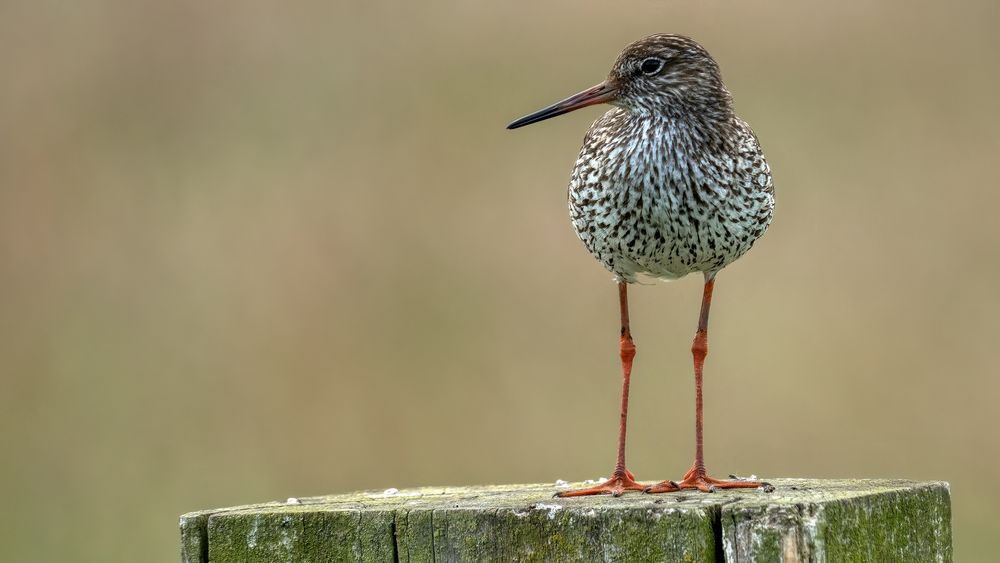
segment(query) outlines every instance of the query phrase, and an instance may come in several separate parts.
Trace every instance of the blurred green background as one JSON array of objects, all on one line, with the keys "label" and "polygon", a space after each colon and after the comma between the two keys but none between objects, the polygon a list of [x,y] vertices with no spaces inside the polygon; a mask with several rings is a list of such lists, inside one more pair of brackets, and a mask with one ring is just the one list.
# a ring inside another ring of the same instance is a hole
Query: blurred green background
[{"label": "blurred green background", "polygon": [[[987,561],[1000,517],[997,338],[1000,331],[998,191],[1000,4],[991,0],[950,3],[661,1],[605,2],[234,2],[105,0],[85,3],[0,1],[0,423],[3,559],[11,561],[176,561],[178,556],[177,516],[197,509],[366,488],[575,480],[607,475],[613,465],[619,390],[616,290],[609,275],[583,250],[567,220],[565,186],[584,131],[602,110],[592,108],[514,133],[503,129],[510,120],[600,81],[625,43],[663,30],[694,36],[718,58],[740,114],[755,127],[774,172],[778,201],[775,223],[751,253],[718,277],[706,380],[706,457],[713,472],[781,476],[938,478],[952,483],[957,560]],[[699,278],[633,289],[633,329],[639,349],[634,377],[628,464],[643,481],[677,478],[689,467],[693,450],[693,391],[689,350],[700,298]]]}]

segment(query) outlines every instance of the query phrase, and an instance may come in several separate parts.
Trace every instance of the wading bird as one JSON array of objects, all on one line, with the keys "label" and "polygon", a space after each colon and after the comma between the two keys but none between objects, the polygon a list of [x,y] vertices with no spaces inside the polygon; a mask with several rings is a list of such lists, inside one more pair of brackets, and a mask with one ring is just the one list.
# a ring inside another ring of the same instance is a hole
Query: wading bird
[{"label": "wading bird", "polygon": [[[604,82],[509,124],[510,130],[596,104],[606,103],[614,106],[591,126],[585,138],[569,184],[569,209],[575,232],[594,257],[616,276],[621,316],[620,352],[623,376],[617,462],[611,479],[590,488],[560,492],[561,497],[611,493],[616,496],[630,490],[654,493],[693,489],[708,492],[724,488],[771,488],[767,483],[745,479],[719,480],[707,475],[703,455],[703,426],[702,375],[707,352],[709,311],[717,273],[746,253],[771,223],[774,204],[772,176],[754,132],[734,113],[731,95],[724,86],[717,63],[702,46],[686,36],[658,34],[634,42],[623,50]],[[666,481],[648,487],[638,483],[624,463],[630,374],[636,350],[629,327],[627,288],[641,274],[670,281],[697,271],[704,274],[703,298],[693,347],[696,397],[696,451],[693,465],[680,481]]]}]

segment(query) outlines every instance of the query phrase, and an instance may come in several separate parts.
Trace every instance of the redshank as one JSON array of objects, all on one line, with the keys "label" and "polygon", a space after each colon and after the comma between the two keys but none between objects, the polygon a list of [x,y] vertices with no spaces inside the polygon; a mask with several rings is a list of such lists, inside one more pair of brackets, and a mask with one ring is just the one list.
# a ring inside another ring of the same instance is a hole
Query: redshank
[{"label": "redshank", "polygon": [[[700,44],[685,36],[658,33],[631,44],[620,53],[606,81],[511,123],[509,130],[604,102],[614,106],[591,126],[585,137],[569,185],[569,211],[576,233],[593,256],[614,274],[618,287],[621,321],[620,352],[623,376],[617,461],[611,479],[592,487],[558,493],[562,497],[598,494],[621,495],[624,491],[667,492],[689,489],[711,492],[717,489],[770,487],[766,482],[744,479],[718,480],[707,475],[703,453],[703,366],[708,350],[708,318],[717,273],[745,253],[766,230],[772,218],[774,203],[772,177],[756,136],[747,123],[734,114],[731,95],[724,86],[718,64]],[[672,281],[695,271],[705,275],[702,303],[692,350],[694,360],[696,452],[693,465],[680,481],[665,481],[648,487],[637,482],[624,463],[630,375],[636,350],[629,326],[628,287],[639,274]]]}]

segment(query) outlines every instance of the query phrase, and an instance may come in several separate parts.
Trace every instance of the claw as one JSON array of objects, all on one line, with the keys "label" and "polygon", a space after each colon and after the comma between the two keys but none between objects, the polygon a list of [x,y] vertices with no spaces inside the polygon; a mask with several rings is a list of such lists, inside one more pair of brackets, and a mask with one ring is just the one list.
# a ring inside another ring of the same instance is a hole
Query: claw
[{"label": "claw", "polygon": [[666,481],[643,488],[643,492],[649,494],[653,494],[676,491],[680,489],[677,483],[673,481]]}]

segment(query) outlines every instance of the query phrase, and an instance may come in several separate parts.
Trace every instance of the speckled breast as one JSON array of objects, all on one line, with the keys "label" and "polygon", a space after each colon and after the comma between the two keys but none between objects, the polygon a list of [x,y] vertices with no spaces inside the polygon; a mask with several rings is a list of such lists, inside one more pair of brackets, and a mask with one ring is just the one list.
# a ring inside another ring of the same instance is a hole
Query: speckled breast
[{"label": "speckled breast", "polygon": [[727,142],[709,145],[699,140],[705,138],[691,125],[653,116],[635,117],[616,107],[597,120],[586,136],[569,184],[569,206],[571,219],[578,236],[592,254],[621,281],[635,282],[637,273],[664,279],[675,279],[696,271],[716,272],[743,255],[766,230],[772,218],[774,203],[771,173],[754,134],[743,121],[734,117]]}]

